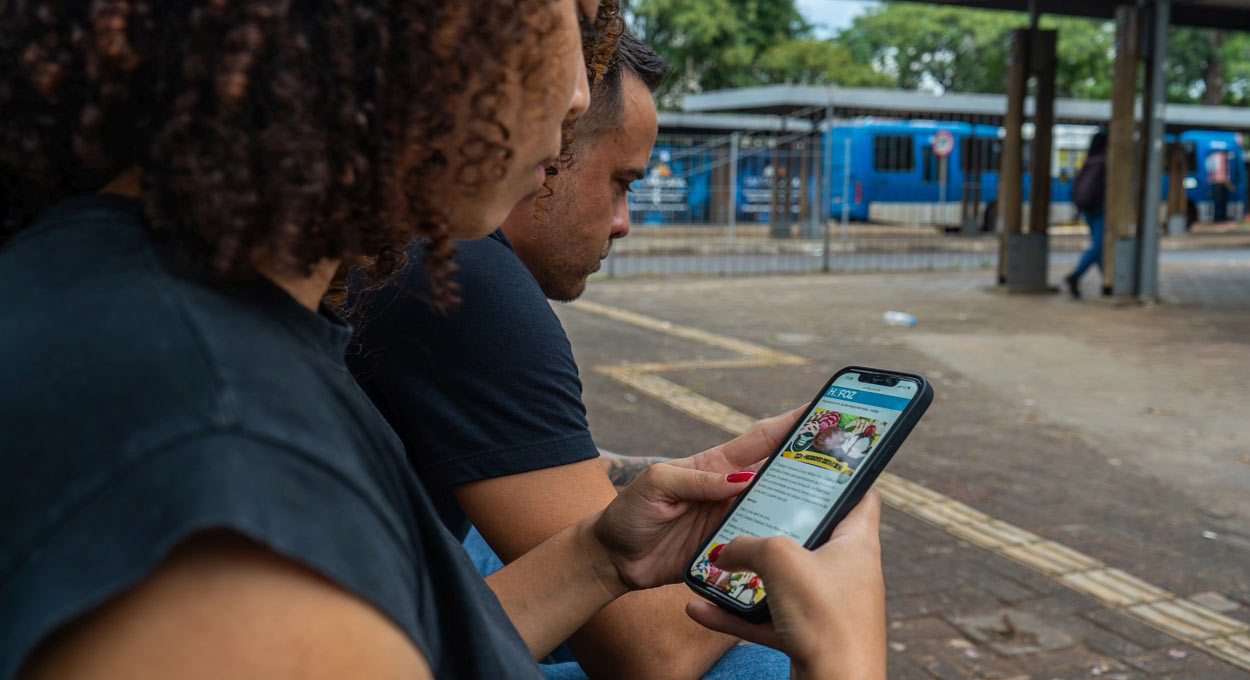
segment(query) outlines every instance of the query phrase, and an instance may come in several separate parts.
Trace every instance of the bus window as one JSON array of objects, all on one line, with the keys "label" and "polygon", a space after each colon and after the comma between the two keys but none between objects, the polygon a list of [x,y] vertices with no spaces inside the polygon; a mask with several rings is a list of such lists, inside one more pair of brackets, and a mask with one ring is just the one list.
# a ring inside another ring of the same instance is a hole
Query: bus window
[{"label": "bus window", "polygon": [[905,135],[878,135],[873,137],[873,160],[874,170],[884,172],[909,172],[914,171],[914,160],[913,137]]},{"label": "bus window", "polygon": [[1057,162],[1054,171],[1061,182],[1065,183],[1071,181],[1079,171],[1084,162],[1086,154],[1086,150],[1082,149],[1059,149],[1057,155]]},{"label": "bus window", "polygon": [[[961,171],[966,175],[973,174],[974,165],[978,167],[981,172],[998,172],[1001,145],[997,139],[979,138],[975,139],[964,137],[960,142],[960,149]],[[973,157],[976,152],[980,154],[979,158]]]}]

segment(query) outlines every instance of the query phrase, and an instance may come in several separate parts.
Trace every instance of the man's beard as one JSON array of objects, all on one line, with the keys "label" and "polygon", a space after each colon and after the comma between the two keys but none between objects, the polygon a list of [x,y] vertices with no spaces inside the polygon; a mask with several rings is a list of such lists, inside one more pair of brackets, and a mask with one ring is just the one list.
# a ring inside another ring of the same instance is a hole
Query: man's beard
[{"label": "man's beard", "polygon": [[584,292],[589,272],[585,267],[561,266],[555,271],[546,272],[544,276],[538,280],[546,298],[561,302],[570,302],[579,297]]},{"label": "man's beard", "polygon": [[577,265],[569,264],[565,266],[571,260],[561,259],[557,268],[538,279],[545,296],[550,299],[561,302],[570,302],[578,298],[584,293],[589,276],[594,273],[595,265],[603,260],[610,252],[612,243],[610,239],[594,260],[585,265]]}]

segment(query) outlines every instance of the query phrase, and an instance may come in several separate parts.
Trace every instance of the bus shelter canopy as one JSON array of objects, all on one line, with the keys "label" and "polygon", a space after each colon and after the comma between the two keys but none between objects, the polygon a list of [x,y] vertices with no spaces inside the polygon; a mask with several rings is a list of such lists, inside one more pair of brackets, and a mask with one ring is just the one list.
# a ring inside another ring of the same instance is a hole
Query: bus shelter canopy
[{"label": "bus shelter canopy", "polygon": [[[1170,24],[1206,28],[1250,30],[1250,0],[1173,0]],[[1113,17],[1117,6],[1135,4],[1129,0],[912,0],[919,2],[991,9],[1028,11],[1033,4],[1041,14],[1058,14],[1109,19]]]}]

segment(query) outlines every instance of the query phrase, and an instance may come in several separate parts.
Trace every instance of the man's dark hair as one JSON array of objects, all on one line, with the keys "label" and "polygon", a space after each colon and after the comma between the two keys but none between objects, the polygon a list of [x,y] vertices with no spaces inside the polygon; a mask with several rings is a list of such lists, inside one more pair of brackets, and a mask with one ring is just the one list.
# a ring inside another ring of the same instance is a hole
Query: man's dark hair
[{"label": "man's dark hair", "polygon": [[622,33],[617,43],[615,52],[602,78],[593,91],[589,110],[582,116],[579,134],[589,136],[602,129],[619,125],[623,116],[623,74],[628,73],[640,79],[650,92],[656,92],[669,73],[669,65],[658,53],[627,30]]}]

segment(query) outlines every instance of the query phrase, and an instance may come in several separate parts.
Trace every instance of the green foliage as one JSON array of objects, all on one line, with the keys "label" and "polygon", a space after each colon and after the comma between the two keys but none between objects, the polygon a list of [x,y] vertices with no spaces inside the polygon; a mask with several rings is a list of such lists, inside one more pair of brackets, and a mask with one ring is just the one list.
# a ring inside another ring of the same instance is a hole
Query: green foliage
[{"label": "green foliage", "polygon": [[[850,50],[855,63],[870,64],[890,76],[894,87],[944,91],[1002,93],[1008,31],[1028,26],[1025,13],[889,1],[885,5],[862,15],[834,41]],[[1250,34],[1176,27],[1169,34],[1168,101],[1199,104],[1210,87],[1215,89],[1207,102],[1244,106],[1250,104]],[[1058,30],[1056,86],[1057,96],[1085,99],[1105,99],[1110,96],[1114,51],[1114,25],[1110,21],[1043,15],[1040,27]],[[1223,83],[1207,81],[1211,73],[1221,73]]]},{"label": "green foliage", "polygon": [[[1169,101],[1188,103],[1218,103],[1235,106],[1250,106],[1250,33],[1219,32],[1190,28],[1173,28],[1169,37],[1169,65],[1167,79]],[[1222,83],[1208,83],[1206,78],[1217,71],[1222,77]],[[1209,85],[1220,91],[1218,96],[1205,97]]]},{"label": "green foliage", "polygon": [[[676,72],[660,93],[661,105],[677,106],[682,93],[774,83],[826,84],[958,92],[1002,93],[1004,87],[1007,35],[1013,29],[1028,26],[1024,13],[885,0],[885,4],[856,18],[852,25],[830,40],[817,39],[792,0],[629,0],[625,4],[630,27],[668,59]],[[1250,34],[1177,28],[1171,31],[1167,98],[1175,102],[1202,102],[1209,87],[1219,92],[1206,98],[1230,105],[1250,106]],[[1057,96],[1087,99],[1105,99],[1110,95],[1115,31],[1112,22],[1043,15],[1041,27],[1058,31],[1056,86]]]},{"label": "green foliage", "polygon": [[893,84],[893,79],[867,65],[856,63],[849,49],[826,40],[796,39],[776,44],[766,49],[755,62],[754,74],[761,82],[807,84],[835,84],[850,87],[887,87]]},{"label": "green foliage", "polygon": [[811,27],[798,11],[793,0],[634,0],[624,4],[631,29],[663,55],[673,67],[674,73],[659,94],[660,104],[674,106],[682,93],[782,82],[868,86],[889,86],[889,79],[853,61],[848,51],[827,41],[817,40],[811,36]]},{"label": "green foliage", "polygon": [[[861,16],[837,37],[837,42],[850,49],[857,63],[872,64],[892,77],[894,86],[906,89],[928,89],[941,91],[990,93],[1003,91],[1008,34],[1012,29],[1027,27],[1027,16],[1022,13],[922,4],[891,3]],[[1041,28],[1058,29],[1056,88],[1058,95],[1068,97],[1105,97],[1109,92],[1109,79],[1114,32],[1107,22],[1044,16]]]}]

